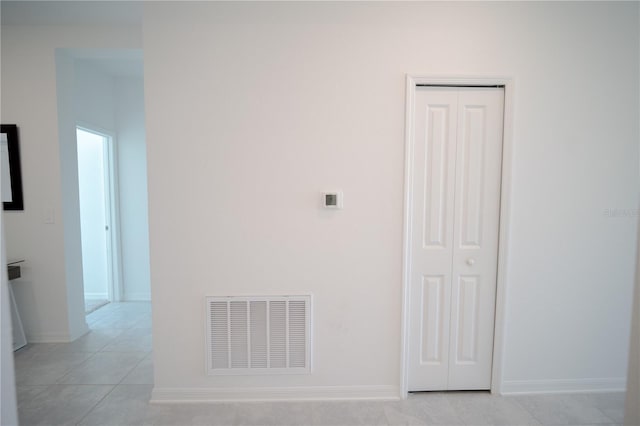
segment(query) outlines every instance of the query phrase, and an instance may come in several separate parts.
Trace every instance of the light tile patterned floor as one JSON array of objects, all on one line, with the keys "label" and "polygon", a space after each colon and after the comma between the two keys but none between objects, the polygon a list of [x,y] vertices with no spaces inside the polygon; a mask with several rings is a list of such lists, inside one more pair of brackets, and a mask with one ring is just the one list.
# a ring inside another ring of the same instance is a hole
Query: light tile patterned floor
[{"label": "light tile patterned floor", "polygon": [[151,311],[149,303],[130,302],[109,304],[88,315],[87,320],[92,332],[69,344],[32,344],[15,354],[20,425],[170,425],[174,426],[193,425],[527,425],[621,425],[623,420],[624,393],[541,395],[500,397],[480,392],[427,393],[411,394],[407,401],[369,402],[344,401],[336,402],[209,404],[149,404],[153,380],[153,366],[151,354]]},{"label": "light tile patterned floor", "polygon": [[95,299],[85,298],[85,314],[88,314],[92,312],[109,303],[109,301],[104,299]]}]

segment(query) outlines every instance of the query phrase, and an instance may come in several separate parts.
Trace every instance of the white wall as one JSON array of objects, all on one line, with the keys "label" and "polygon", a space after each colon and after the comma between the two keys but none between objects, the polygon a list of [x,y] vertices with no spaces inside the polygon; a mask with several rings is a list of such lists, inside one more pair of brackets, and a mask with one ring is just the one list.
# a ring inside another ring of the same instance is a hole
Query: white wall
[{"label": "white wall", "polygon": [[[396,396],[399,384],[404,151],[405,74],[438,75],[510,76],[515,80],[513,182],[507,286],[504,385],[505,391],[623,388],[626,369],[636,224],[631,217],[606,217],[605,209],[632,209],[637,205],[638,145],[638,3],[186,3],[145,3],[144,34],[150,224],[156,399],[215,399],[236,388],[251,387],[264,397],[289,389],[298,397],[316,395],[327,386],[332,395]],[[240,377],[208,377],[204,375],[204,295],[265,294],[314,294],[314,369],[311,375]],[[319,192],[330,187],[344,190],[345,210],[325,212],[319,208]]]},{"label": "white wall", "polygon": [[[640,397],[640,204],[637,213],[637,219],[639,227],[637,235],[636,258],[635,285],[629,349],[629,360],[627,382],[624,424],[627,426],[632,426],[640,424]],[[640,7],[637,14],[640,20]],[[639,110],[638,121],[640,124],[640,112]],[[640,88],[637,96],[640,96]],[[638,182],[640,185],[640,178]]]},{"label": "white wall", "polygon": [[[72,168],[61,169],[59,129],[63,141],[68,141],[75,136],[75,124],[58,129],[58,115],[64,123],[73,123],[72,95],[73,81],[73,63],[71,58],[58,55],[58,67],[67,70],[59,75],[61,86],[67,87],[65,99],[57,99],[56,84],[56,48],[140,48],[140,29],[131,27],[39,26],[3,25],[1,29],[2,81],[1,117],[3,123],[15,123],[19,126],[25,210],[20,212],[5,212],[7,251],[9,258],[27,258],[23,278],[15,285],[16,295],[29,341],[64,341],[72,339],[85,330],[80,261],[78,257],[65,256],[65,231],[70,242],[67,246],[79,245],[79,219],[63,224],[63,181],[68,182],[74,178]],[[55,224],[45,224],[45,211],[49,209],[54,210]],[[77,203],[77,195],[66,193],[65,204]],[[69,154],[72,147],[64,143],[62,152]],[[72,164],[70,153],[64,160]]]},{"label": "white wall", "polygon": [[640,232],[638,238],[636,267],[635,280],[635,287],[631,328],[627,388],[624,423],[627,426],[634,426],[640,424],[640,404],[637,403],[640,401]]},{"label": "white wall", "polygon": [[6,270],[3,266],[7,263],[4,240],[4,218],[0,214],[0,264],[4,268],[0,272],[0,365],[0,424],[7,426],[13,426],[18,424],[13,351],[13,340],[11,306],[9,288],[9,284]]},{"label": "white wall", "polygon": [[[56,208],[46,205],[44,224],[51,226],[58,222],[65,224],[63,228],[63,247],[57,247],[63,254],[66,284],[57,291],[66,291],[66,304],[58,308],[59,312],[66,308],[68,332],[59,336],[54,335],[34,336],[27,331],[27,340],[31,342],[70,341],[89,331],[85,319],[82,273],[80,221],[78,185],[75,117],[73,99],[74,75],[75,73],[73,59],[60,49],[56,49],[55,54],[56,95],[57,101],[57,124],[59,147],[58,157],[59,161],[62,202],[60,211],[56,214]],[[18,308],[26,312],[29,317],[42,313],[42,310],[20,301],[20,297],[16,296]]]},{"label": "white wall", "polygon": [[115,132],[116,128],[115,109],[115,87],[114,78],[99,67],[86,59],[77,57],[81,54],[76,51],[70,52],[74,57],[75,74],[74,85],[74,109],[77,121],[93,128],[110,132]]},{"label": "white wall", "polygon": [[149,234],[148,215],[146,151],[146,143],[144,105],[144,85],[142,77],[117,77],[115,81],[115,111],[118,133],[117,140],[120,206],[122,259],[124,282],[124,300],[150,300],[150,292]]}]

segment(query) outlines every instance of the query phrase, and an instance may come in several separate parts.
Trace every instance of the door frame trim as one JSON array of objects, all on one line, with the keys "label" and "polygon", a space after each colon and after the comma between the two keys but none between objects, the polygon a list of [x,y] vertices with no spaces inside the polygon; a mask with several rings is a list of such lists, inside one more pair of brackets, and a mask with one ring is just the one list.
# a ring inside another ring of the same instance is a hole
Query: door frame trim
[{"label": "door frame trim", "polygon": [[413,139],[415,92],[419,85],[439,85],[463,87],[468,86],[504,86],[504,106],[502,159],[498,255],[492,372],[491,377],[491,393],[500,394],[503,386],[504,341],[506,320],[505,304],[508,284],[507,277],[508,270],[507,265],[510,219],[513,136],[514,82],[513,77],[479,76],[423,76],[406,74],[405,139],[404,213],[403,236],[403,261],[401,322],[400,397],[405,400],[408,395],[409,363],[409,329],[410,307],[409,293],[410,287],[411,249],[410,244],[412,216],[413,172]]},{"label": "door frame trim", "polygon": [[116,136],[113,132],[83,121],[76,121],[76,128],[102,136],[106,140],[104,152],[105,155],[104,160],[106,164],[105,171],[105,179],[108,186],[105,196],[105,201],[108,207],[107,218],[111,231],[107,240],[107,270],[109,282],[108,294],[110,302],[119,302],[123,300],[124,296],[121,251],[119,191]]}]

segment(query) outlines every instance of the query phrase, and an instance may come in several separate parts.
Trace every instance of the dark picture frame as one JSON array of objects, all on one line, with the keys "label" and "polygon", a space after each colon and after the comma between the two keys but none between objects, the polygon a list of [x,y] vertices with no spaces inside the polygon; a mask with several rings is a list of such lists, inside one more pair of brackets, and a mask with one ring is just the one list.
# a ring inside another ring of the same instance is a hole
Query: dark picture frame
[{"label": "dark picture frame", "polygon": [[4,210],[24,210],[22,184],[21,167],[19,147],[18,130],[17,125],[13,124],[2,124],[0,127],[0,133],[6,134],[8,157],[11,194],[11,201],[3,201]]}]

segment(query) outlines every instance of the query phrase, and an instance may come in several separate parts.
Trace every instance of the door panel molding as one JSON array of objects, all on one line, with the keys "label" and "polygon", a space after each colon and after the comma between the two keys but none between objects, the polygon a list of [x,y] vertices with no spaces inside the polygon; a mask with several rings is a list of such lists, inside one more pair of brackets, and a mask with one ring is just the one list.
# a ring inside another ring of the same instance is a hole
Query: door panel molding
[{"label": "door panel molding", "polygon": [[[413,139],[416,125],[421,125],[415,122],[415,90],[420,86],[481,87],[504,87],[503,140],[500,186],[501,190],[499,214],[498,257],[495,305],[495,313],[491,386],[491,393],[501,393],[504,379],[502,369],[504,346],[505,308],[507,285],[507,260],[509,236],[510,210],[513,139],[512,125],[513,121],[514,79],[510,77],[482,76],[478,77],[460,76],[422,76],[406,75],[405,174],[403,249],[402,307],[401,328],[401,362],[400,397],[404,399],[408,396],[409,380],[409,355],[410,351],[409,320],[412,307],[410,298],[412,239],[413,208],[414,202],[425,202],[424,194],[420,194],[421,201],[414,199],[413,182],[415,178],[413,166],[415,156]],[[426,238],[421,239],[424,243]]]},{"label": "door panel molding", "polygon": [[423,364],[439,364],[443,362],[444,338],[442,331],[445,318],[444,313],[445,297],[444,280],[444,276],[440,275],[436,276],[423,276],[421,288],[422,307],[426,306],[429,308],[428,312],[421,311],[422,324],[431,324],[434,326],[430,328],[423,327],[420,334],[421,339],[420,362]]},{"label": "door panel molding", "polygon": [[445,244],[447,232],[446,228],[447,214],[446,208],[447,202],[447,178],[449,155],[446,144],[448,137],[448,123],[451,112],[447,105],[427,105],[428,123],[437,123],[428,133],[425,154],[425,163],[430,165],[429,171],[425,175],[424,195],[425,203],[430,208],[424,208],[424,237],[423,247],[445,248]]}]

